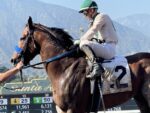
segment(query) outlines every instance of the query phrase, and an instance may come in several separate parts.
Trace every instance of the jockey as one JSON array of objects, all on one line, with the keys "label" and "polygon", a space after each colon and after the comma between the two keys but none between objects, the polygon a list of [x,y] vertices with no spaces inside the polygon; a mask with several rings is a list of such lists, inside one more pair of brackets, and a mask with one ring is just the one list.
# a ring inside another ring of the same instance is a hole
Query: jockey
[{"label": "jockey", "polygon": [[[105,59],[111,59],[115,56],[116,52],[116,46],[118,42],[118,37],[112,22],[109,16],[105,14],[99,13],[98,12],[98,7],[95,1],[89,0],[84,0],[84,1],[81,6],[80,9],[79,13],[82,13],[91,21],[90,26],[86,33],[80,38],[80,48],[86,55],[93,64],[92,71],[88,77],[92,78],[93,77],[100,76],[104,71],[104,70],[101,65],[97,63],[96,58],[97,57],[99,57]],[[91,39],[95,38],[100,41],[94,41]]]},{"label": "jockey", "polygon": [[10,69],[5,72],[1,72],[0,75],[0,82],[2,82],[6,79],[14,75],[18,72],[19,72],[19,71],[23,66],[23,62],[21,60],[16,66]]}]

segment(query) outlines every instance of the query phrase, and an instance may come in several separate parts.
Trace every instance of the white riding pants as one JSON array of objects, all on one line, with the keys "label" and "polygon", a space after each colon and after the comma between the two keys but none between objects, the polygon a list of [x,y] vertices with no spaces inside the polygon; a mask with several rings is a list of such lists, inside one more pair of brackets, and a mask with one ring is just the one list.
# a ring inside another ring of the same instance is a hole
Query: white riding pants
[{"label": "white riding pants", "polygon": [[84,45],[86,45],[90,47],[98,58],[99,57],[106,59],[110,59],[114,57],[116,53],[116,44],[114,43],[105,43],[101,44],[97,42],[85,40],[83,42],[83,39],[80,43],[80,48]]}]

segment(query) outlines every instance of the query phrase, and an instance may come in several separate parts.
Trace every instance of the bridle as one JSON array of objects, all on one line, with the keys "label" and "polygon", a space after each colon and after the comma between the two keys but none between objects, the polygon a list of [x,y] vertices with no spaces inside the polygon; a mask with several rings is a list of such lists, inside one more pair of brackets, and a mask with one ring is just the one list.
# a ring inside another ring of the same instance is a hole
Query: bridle
[{"label": "bridle", "polygon": [[[15,65],[20,61],[22,61],[24,63],[26,62],[24,61],[26,52],[32,53],[29,51],[33,51],[32,50],[34,47],[34,51],[37,52],[38,50],[38,48],[33,34],[34,32],[34,30],[30,30],[28,27],[27,35],[20,38],[20,41],[23,41],[23,47],[21,48],[17,46],[15,47],[15,51],[18,55],[19,56],[15,59],[12,59],[11,62]],[[32,44],[32,49],[30,46],[31,42]],[[25,65],[27,65],[26,63]],[[27,50],[28,49],[30,50]]]},{"label": "bridle", "polygon": [[[15,50],[18,55],[17,59],[13,60],[12,58],[11,62],[15,65],[19,62],[21,61],[24,62],[24,56],[27,49],[28,45],[30,42],[30,40],[33,40],[34,45],[35,44],[33,35],[33,31],[30,31],[28,32],[26,37],[22,37],[21,36],[20,41],[24,41],[24,45],[23,48],[21,48],[17,46],[16,45]],[[20,89],[24,86],[23,73],[22,69],[25,67],[23,67],[20,71],[20,79],[22,83],[22,85],[18,87],[14,88],[11,88],[3,86],[3,88],[10,90],[13,90]],[[33,67],[35,68],[34,65]]]}]

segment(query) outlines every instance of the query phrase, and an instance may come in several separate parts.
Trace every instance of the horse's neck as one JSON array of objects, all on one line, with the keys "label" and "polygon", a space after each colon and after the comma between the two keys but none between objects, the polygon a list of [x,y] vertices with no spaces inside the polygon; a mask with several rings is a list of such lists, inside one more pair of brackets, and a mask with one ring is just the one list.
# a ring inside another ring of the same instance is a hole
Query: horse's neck
[{"label": "horse's neck", "polygon": [[[42,61],[52,58],[57,57],[55,56],[59,55],[65,51],[66,50],[61,49],[55,45],[51,43],[48,43],[46,39],[42,44],[41,47],[40,55],[42,60]],[[57,74],[60,75],[59,73],[63,73],[64,69],[73,63],[73,61],[71,61],[68,59],[67,60],[68,60],[71,62],[66,63],[68,62],[66,60],[66,58],[61,59],[50,63],[49,62],[46,68],[47,73],[50,75],[54,75],[57,76],[54,74],[58,73]]]},{"label": "horse's neck", "polygon": [[[50,58],[54,57],[58,55],[60,55],[60,54],[65,52],[65,49],[64,49],[51,40],[49,40],[49,36],[44,35],[44,33],[40,35],[39,35],[38,31],[35,35],[36,39],[37,42],[40,47],[40,54],[42,61],[44,61]],[[69,58],[67,57],[62,59],[49,63],[48,64],[46,68],[46,70],[49,76],[62,76],[60,75],[63,74],[65,70],[69,68],[73,63],[74,65],[75,60],[78,60],[75,58]],[[45,38],[43,38],[44,36],[45,36]],[[53,78],[55,77],[51,77]],[[57,72],[57,75],[56,74]]]}]

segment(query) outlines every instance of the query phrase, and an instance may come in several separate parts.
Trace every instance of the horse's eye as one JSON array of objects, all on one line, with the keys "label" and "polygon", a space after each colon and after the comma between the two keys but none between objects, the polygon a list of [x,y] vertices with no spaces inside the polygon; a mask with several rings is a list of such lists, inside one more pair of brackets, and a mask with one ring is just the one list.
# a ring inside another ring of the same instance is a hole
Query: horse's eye
[{"label": "horse's eye", "polygon": [[21,37],[20,40],[25,40],[26,37]]}]

